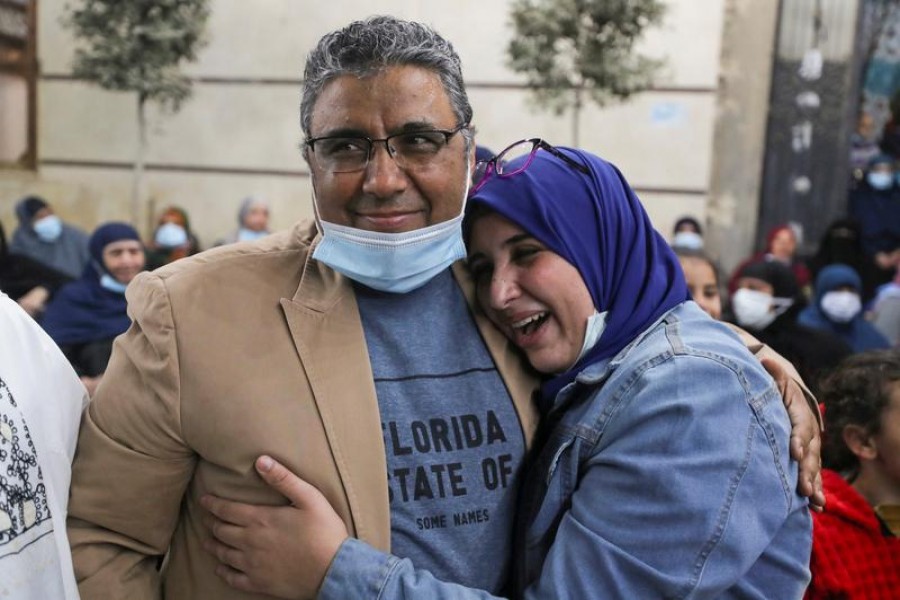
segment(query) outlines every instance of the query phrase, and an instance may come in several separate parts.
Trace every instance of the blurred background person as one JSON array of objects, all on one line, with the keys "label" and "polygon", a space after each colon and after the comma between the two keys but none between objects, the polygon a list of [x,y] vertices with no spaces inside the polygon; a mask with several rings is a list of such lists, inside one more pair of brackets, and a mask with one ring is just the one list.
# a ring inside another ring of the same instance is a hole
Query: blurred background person
[{"label": "blurred background person", "polygon": [[864,308],[875,296],[879,279],[874,262],[864,251],[862,245],[860,224],[852,218],[841,218],[832,222],[825,231],[815,254],[807,263],[814,281],[823,268],[832,264],[844,264],[853,268],[860,276],[862,283],[862,290],[861,295]]},{"label": "blurred background person", "polygon": [[62,287],[48,306],[42,322],[43,327],[61,349],[92,395],[108,363],[114,338],[125,331],[131,323],[126,311],[125,290],[128,284],[145,266],[144,248],[137,231],[126,223],[111,222],[98,227],[90,239],[91,262],[80,279]]},{"label": "blurred background person", "polygon": [[886,338],[870,323],[863,316],[861,294],[861,278],[849,265],[835,264],[824,268],[816,278],[814,299],[799,315],[800,324],[810,328],[830,333],[840,338],[855,352],[888,348],[889,344]]},{"label": "blurred background person", "polygon": [[722,320],[722,302],[718,270],[712,260],[701,251],[675,247],[674,249],[683,270],[688,288],[692,298],[706,313],[716,320]]},{"label": "blurred background person", "polygon": [[873,117],[868,111],[863,110],[859,113],[856,130],[851,134],[850,143],[850,165],[853,182],[857,183],[864,178],[867,166],[874,157],[881,153],[878,142],[878,134]]},{"label": "blurred background person", "polygon": [[186,256],[197,254],[201,250],[199,242],[191,230],[187,212],[177,206],[172,206],[165,209],[159,218],[151,240],[147,246],[147,269],[152,270]]},{"label": "blurred background person", "polygon": [[797,322],[797,317],[804,305],[804,298],[791,270],[783,263],[762,258],[745,266],[737,274],[735,281],[736,288],[730,299],[731,320],[768,345],[794,365],[813,393],[817,395],[822,376],[837,366],[840,361],[851,354],[851,348],[835,335],[803,326]]},{"label": "blurred background person", "polygon": [[897,265],[895,279],[880,288],[873,304],[872,323],[886,338],[892,347],[900,348],[900,265]]},{"label": "blurred background person", "polygon": [[822,513],[813,513],[813,545],[810,563],[812,579],[805,597],[809,600],[848,598],[895,599],[900,591],[900,447],[900,351],[876,351],[856,355],[846,360],[828,379],[820,396],[825,407],[826,429],[824,438],[822,479],[828,500]]},{"label": "blurred background person", "polygon": [[218,240],[215,245],[223,245],[243,241],[252,241],[270,234],[269,228],[270,208],[268,204],[260,198],[251,196],[244,199],[241,203],[238,213],[238,228]]},{"label": "blurred background person", "polygon": [[894,268],[900,257],[900,189],[895,182],[894,158],[885,154],[880,154],[870,161],[869,169],[864,182],[855,189],[850,191],[848,198],[849,215],[860,223],[863,250],[876,266],[876,286],[891,281],[894,274]]},{"label": "blurred background person", "polygon": [[682,248],[690,250],[700,250],[704,247],[703,233],[702,228],[698,220],[690,216],[683,216],[677,220],[673,228],[673,236],[670,244],[673,249],[677,249]]},{"label": "blurred background person", "polygon": [[884,124],[881,131],[879,144],[881,151],[888,155],[895,157],[900,157],[900,90],[895,90],[889,101],[889,118]]},{"label": "blurred background person", "polygon": [[90,259],[88,248],[88,235],[80,229],[63,222],[46,201],[35,196],[30,196],[21,200],[16,206],[15,211],[20,224],[13,234],[10,252],[29,258],[73,278],[79,277]]},{"label": "blurred background person", "polygon": [[811,282],[811,277],[808,268],[796,255],[798,242],[796,232],[790,224],[783,224],[774,227],[767,232],[765,249],[754,254],[739,265],[735,270],[729,282],[728,289],[731,295],[737,288],[736,284],[739,274],[746,265],[760,261],[761,259],[775,261],[785,265],[790,269],[801,292],[806,293],[805,289]]},{"label": "blurred background person", "polygon": [[8,295],[12,300],[16,302],[33,318],[38,318],[44,311],[47,303],[57,289],[62,285],[72,280],[69,276],[44,265],[28,257],[11,253],[7,245],[4,228],[0,222],[0,290]]},{"label": "blurred background person", "polygon": [[66,516],[71,475],[71,462],[74,455],[82,410],[89,403],[86,390],[56,345],[22,309],[5,294],[0,293],[0,474],[0,560],[0,598],[12,600],[62,599],[79,600],[66,529]]}]

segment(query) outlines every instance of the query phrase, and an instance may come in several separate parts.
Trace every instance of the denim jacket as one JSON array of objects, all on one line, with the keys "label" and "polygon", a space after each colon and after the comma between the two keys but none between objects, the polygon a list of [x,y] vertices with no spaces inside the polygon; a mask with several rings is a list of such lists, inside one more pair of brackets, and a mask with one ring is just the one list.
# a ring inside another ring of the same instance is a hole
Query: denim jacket
[{"label": "denim jacket", "polygon": [[[801,598],[809,580],[811,521],[805,499],[796,494],[797,465],[789,459],[790,424],[774,382],[729,329],[707,317],[692,301],[671,310],[612,359],[589,366],[558,395],[547,415],[542,448],[529,470],[520,514],[523,525],[515,551],[517,567],[514,586],[524,598]],[[374,550],[355,540],[343,544],[322,586],[321,598],[488,598],[485,592],[443,582],[413,567],[412,563]]]}]

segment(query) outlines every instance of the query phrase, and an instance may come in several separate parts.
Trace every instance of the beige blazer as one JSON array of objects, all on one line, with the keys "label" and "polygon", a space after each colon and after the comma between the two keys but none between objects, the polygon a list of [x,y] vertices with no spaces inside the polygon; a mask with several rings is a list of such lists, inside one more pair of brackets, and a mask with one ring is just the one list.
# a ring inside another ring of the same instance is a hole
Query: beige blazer
[{"label": "beige blazer", "polygon": [[[82,599],[208,598],[231,599],[258,597],[228,588],[214,573],[215,560],[201,549],[208,535],[197,499],[207,492],[242,501],[279,504],[286,501],[268,489],[253,471],[254,458],[264,453],[274,456],[324,492],[354,535],[378,548],[389,550],[390,526],[385,453],[374,385],[355,297],[347,279],[310,257],[316,227],[309,221],[255,243],[223,246],[136,278],[127,291],[132,327],[117,339],[107,372],[84,417],[74,464],[68,529]],[[475,320],[516,406],[529,442],[537,420],[530,397],[536,383],[503,337],[479,314]],[[453,271],[472,305],[472,285],[458,264]]]}]

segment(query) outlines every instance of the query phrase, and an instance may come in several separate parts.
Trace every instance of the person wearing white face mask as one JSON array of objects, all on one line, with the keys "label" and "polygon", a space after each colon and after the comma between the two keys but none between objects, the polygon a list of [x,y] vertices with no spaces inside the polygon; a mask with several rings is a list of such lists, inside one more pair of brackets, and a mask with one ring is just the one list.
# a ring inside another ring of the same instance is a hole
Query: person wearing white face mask
[{"label": "person wearing white face mask", "polygon": [[14,233],[10,247],[10,253],[27,257],[68,276],[74,278],[79,277],[90,259],[87,234],[81,230],[62,221],[47,202],[37,196],[30,196],[21,200],[16,206],[16,213],[20,224]]},{"label": "person wearing white face mask", "polygon": [[232,243],[257,240],[270,234],[269,225],[270,210],[269,205],[265,200],[255,196],[249,196],[242,201],[238,212],[238,228],[234,230],[216,242],[216,246]]},{"label": "person wearing white face mask", "polygon": [[834,264],[823,269],[816,278],[814,303],[804,309],[799,316],[799,321],[802,325],[834,334],[848,344],[854,352],[889,348],[891,343],[870,323],[863,316],[860,295],[862,285],[860,277],[851,267],[841,264]]},{"label": "person wearing white face mask", "polygon": [[744,266],[737,272],[735,281],[737,288],[731,296],[731,319],[793,363],[813,391],[817,393],[819,380],[830,369],[851,353],[850,347],[836,336],[801,325],[797,321],[797,316],[802,308],[803,298],[794,276],[789,267],[778,261],[762,259]]},{"label": "person wearing white face mask", "polygon": [[678,219],[673,228],[673,236],[670,245],[674,250],[682,249],[686,250],[699,251],[703,249],[704,243],[702,228],[699,223],[695,218],[689,216],[685,216]]}]

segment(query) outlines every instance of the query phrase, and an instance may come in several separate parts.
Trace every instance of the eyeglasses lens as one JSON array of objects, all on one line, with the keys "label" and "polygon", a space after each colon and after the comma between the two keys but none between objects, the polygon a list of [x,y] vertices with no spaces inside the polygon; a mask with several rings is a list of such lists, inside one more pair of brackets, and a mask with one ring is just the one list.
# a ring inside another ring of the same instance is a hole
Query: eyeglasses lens
[{"label": "eyeglasses lens", "polygon": [[507,177],[518,173],[524,170],[530,162],[530,156],[536,147],[532,141],[521,141],[505,149],[497,158],[495,168],[497,175]]}]

